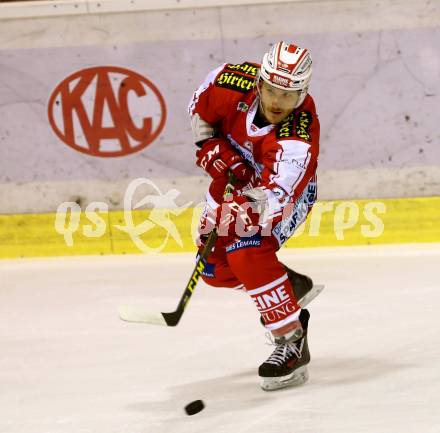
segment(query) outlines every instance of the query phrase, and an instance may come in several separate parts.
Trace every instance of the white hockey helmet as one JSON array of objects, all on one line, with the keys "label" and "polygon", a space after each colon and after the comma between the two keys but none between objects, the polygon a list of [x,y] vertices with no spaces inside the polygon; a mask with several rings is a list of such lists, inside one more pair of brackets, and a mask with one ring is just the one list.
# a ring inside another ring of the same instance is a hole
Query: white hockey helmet
[{"label": "white hockey helmet", "polygon": [[263,80],[272,86],[282,90],[293,91],[300,91],[300,97],[295,108],[302,104],[307,94],[312,72],[312,61],[311,56],[308,50],[282,41],[273,45],[268,52],[264,55],[259,72],[258,78]]}]

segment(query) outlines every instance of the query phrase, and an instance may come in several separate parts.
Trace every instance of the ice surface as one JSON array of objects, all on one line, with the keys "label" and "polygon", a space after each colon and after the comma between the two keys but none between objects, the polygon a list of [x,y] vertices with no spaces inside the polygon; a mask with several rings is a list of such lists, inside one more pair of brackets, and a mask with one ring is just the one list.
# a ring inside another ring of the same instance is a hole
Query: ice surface
[{"label": "ice surface", "polygon": [[[194,265],[194,255],[88,257],[0,261],[0,433],[325,433],[440,433],[440,315],[440,244],[419,245],[297,250],[281,250],[280,256],[284,262],[296,270],[310,274],[317,283],[325,283],[326,289],[310,306],[311,316],[309,340],[312,358],[309,382],[301,387],[269,393],[260,390],[257,367],[270,353],[255,307],[245,293],[199,285],[178,328],[170,328],[124,323],[118,319],[116,309],[121,304],[142,305],[154,311],[170,311],[174,309]],[[196,399],[205,400],[206,409],[190,418],[183,411],[184,404]]]}]

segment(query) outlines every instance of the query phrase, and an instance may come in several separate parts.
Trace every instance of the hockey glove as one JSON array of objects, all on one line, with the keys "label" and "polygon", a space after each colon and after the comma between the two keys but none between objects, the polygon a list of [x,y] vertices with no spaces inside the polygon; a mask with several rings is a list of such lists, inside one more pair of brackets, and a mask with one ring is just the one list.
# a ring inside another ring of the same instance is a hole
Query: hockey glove
[{"label": "hockey glove", "polygon": [[230,143],[226,139],[220,138],[211,138],[204,142],[201,148],[196,153],[197,159],[196,164],[202,168],[214,179],[221,177],[226,177],[228,170],[232,171],[238,181],[248,182],[254,174],[254,170],[244,161],[242,157],[235,152],[231,147]]}]

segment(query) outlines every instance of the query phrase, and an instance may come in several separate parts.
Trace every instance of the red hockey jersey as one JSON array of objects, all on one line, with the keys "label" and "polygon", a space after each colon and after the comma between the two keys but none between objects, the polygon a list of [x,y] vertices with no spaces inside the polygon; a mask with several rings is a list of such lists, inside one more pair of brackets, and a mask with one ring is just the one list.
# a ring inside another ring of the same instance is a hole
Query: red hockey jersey
[{"label": "red hockey jersey", "polygon": [[258,64],[246,62],[239,64],[226,64],[212,71],[194,94],[189,106],[190,115],[198,114],[204,121],[215,127],[218,133],[227,139],[239,154],[257,171],[258,181],[254,186],[260,187],[265,191],[272,209],[272,217],[279,215],[287,204],[297,202],[300,198],[311,206],[316,199],[316,174],[319,149],[320,126],[312,97],[308,94],[303,103],[278,125],[270,125],[260,128],[253,123],[258,108],[259,98],[255,89],[255,77],[259,68]]}]

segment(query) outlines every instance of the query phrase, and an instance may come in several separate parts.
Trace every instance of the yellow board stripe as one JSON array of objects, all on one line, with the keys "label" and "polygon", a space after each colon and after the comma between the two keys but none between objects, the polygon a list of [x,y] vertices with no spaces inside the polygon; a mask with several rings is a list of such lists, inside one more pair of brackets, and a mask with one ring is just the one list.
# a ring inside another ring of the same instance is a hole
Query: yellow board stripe
[{"label": "yellow board stripe", "polygon": [[[177,215],[172,209],[138,210],[131,212],[132,230],[127,230],[127,221],[124,211],[114,211],[92,214],[80,213],[57,216],[53,213],[43,214],[0,215],[0,258],[110,254],[186,252],[195,251],[194,236],[201,208],[189,208]],[[306,222],[285,245],[291,247],[348,246],[357,245],[426,242],[440,242],[440,197],[417,198],[337,201],[318,202],[314,207]],[[66,228],[72,228],[71,237]],[[134,229],[140,230],[138,234],[134,233]]]}]

